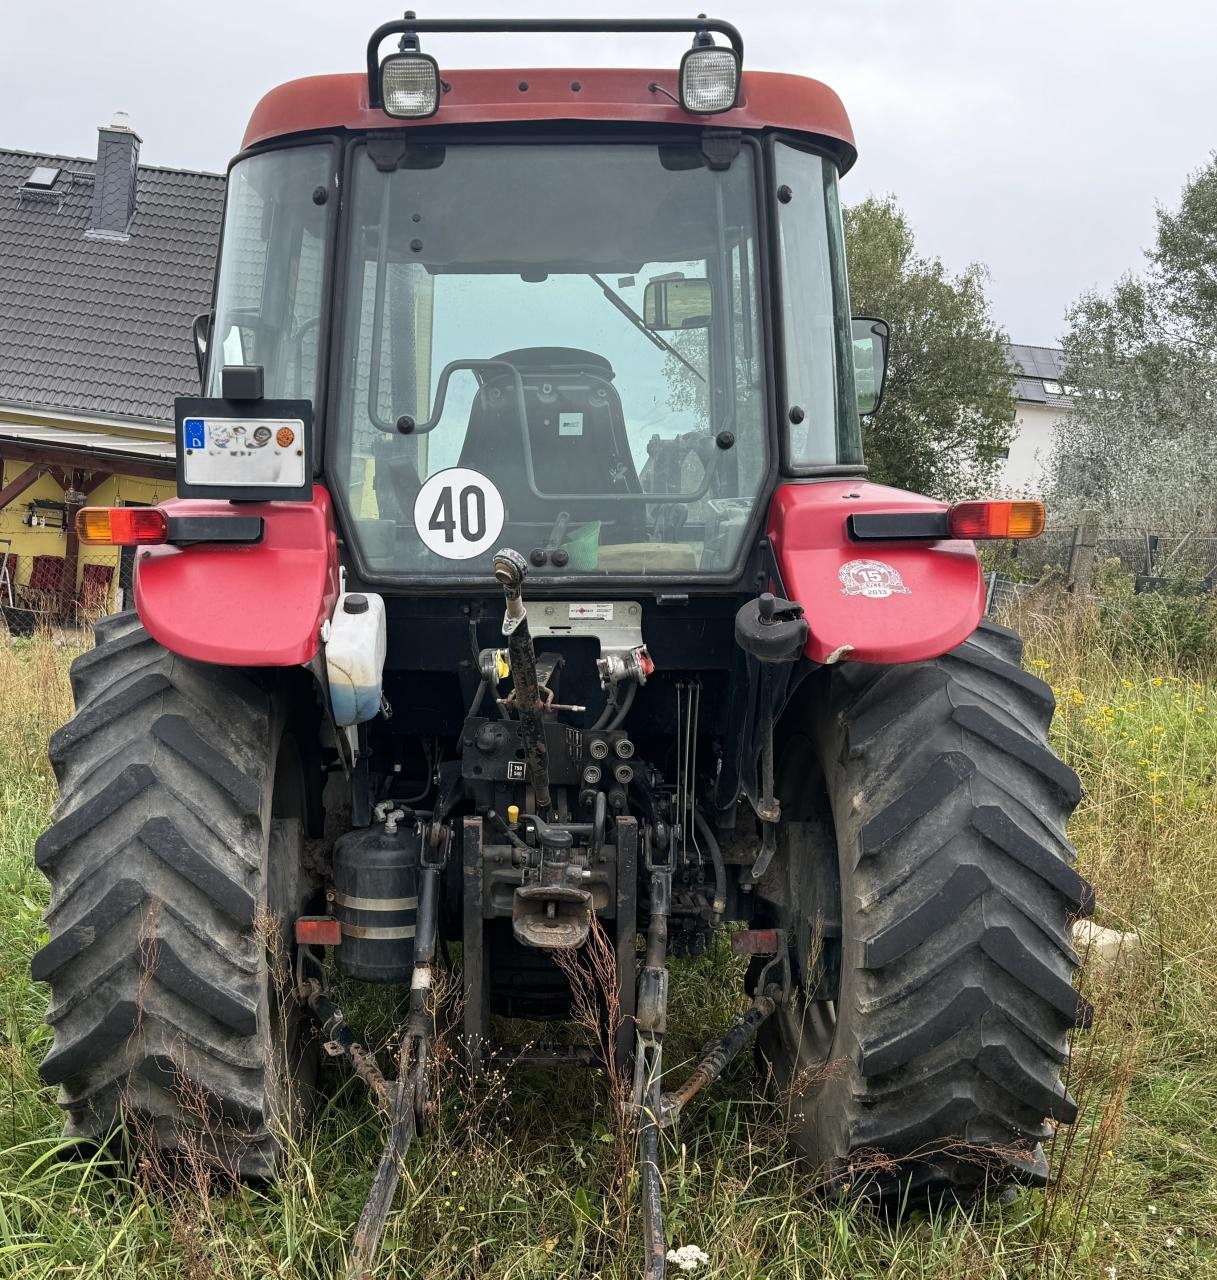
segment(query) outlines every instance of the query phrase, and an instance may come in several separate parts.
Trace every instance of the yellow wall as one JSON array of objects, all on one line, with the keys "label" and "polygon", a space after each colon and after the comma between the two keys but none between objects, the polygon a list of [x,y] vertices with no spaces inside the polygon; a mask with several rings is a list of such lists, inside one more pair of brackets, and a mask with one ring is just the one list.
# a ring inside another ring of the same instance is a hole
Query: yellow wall
[{"label": "yellow wall", "polygon": [[[16,584],[28,583],[33,555],[64,556],[67,533],[62,529],[26,527],[22,522],[27,512],[27,503],[34,498],[62,502],[63,490],[51,476],[45,474],[0,512],[0,543],[11,540],[11,547],[1,549],[18,556]],[[151,480],[118,475],[107,480],[89,495],[89,505],[104,506],[122,505],[127,502],[154,503],[176,495],[173,480]],[[112,586],[117,589],[119,547],[79,547],[77,587],[81,579],[81,566],[88,563],[107,564],[114,567]],[[3,487],[21,475],[30,463],[6,461],[3,465]]]}]

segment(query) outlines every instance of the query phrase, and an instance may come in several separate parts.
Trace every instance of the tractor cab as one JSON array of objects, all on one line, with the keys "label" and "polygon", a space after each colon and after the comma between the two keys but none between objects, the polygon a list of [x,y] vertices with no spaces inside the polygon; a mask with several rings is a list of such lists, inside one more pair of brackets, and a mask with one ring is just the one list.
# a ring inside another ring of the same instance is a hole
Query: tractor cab
[{"label": "tractor cab", "polygon": [[[311,400],[318,444],[316,461],[335,501],[352,563],[362,580],[395,589],[486,581],[501,542],[526,552],[539,590],[596,580],[738,578],[760,525],[782,461],[796,470],[857,470],[862,448],[836,178],[852,154],[844,139],[718,127],[722,106],[690,119],[658,81],[637,75],[631,96],[646,98],[637,120],[610,119],[604,72],[453,73],[410,97],[392,77],[431,72],[432,60],[417,50],[395,53],[376,68],[384,107],[375,128],[295,131],[258,140],[232,167],[205,375],[207,395],[220,396],[225,366],[261,366],[266,398]],[[527,116],[512,122],[447,123],[473,83],[482,94],[514,94]],[[736,59],[718,54],[721,103],[747,93]],[[598,117],[571,122],[589,101]],[[284,115],[272,96],[259,113]]]}]

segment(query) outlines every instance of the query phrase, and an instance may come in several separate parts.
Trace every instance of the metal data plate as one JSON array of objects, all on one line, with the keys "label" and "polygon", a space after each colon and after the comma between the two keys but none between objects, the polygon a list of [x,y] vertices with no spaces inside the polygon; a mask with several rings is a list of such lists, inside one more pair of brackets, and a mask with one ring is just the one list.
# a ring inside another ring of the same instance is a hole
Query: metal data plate
[{"label": "metal data plate", "polygon": [[311,407],[307,401],[226,401],[222,399],[180,399],[177,403],[177,436],[178,492],[184,496],[256,500],[309,498],[311,494],[310,439],[311,429]]},{"label": "metal data plate", "polygon": [[527,607],[529,630],[535,640],[541,637],[593,637],[599,640],[602,654],[630,652],[642,645],[642,606],[636,601],[533,601]]}]

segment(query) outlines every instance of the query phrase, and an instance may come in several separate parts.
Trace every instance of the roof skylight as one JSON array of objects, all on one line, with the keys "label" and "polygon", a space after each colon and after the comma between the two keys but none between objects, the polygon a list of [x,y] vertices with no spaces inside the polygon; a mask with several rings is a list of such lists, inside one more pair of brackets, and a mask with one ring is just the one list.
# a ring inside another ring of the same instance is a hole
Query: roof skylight
[{"label": "roof skylight", "polygon": [[35,167],[25,181],[23,187],[28,190],[41,191],[48,191],[53,188],[61,171],[60,167],[43,166],[39,165]]}]

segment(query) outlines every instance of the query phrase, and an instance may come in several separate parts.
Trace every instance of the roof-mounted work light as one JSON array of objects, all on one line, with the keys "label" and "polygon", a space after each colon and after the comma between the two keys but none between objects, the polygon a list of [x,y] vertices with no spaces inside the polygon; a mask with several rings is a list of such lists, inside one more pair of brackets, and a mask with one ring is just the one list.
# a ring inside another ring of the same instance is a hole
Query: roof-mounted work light
[{"label": "roof-mounted work light", "polygon": [[681,60],[679,76],[680,104],[685,111],[697,114],[713,114],[732,109],[736,104],[740,80],[741,58],[736,48],[716,46],[710,33],[704,29],[697,32],[692,48],[686,51]]},{"label": "roof-mounted work light", "polygon": [[382,61],[380,69],[381,94],[384,112],[396,118],[426,118],[435,114],[438,109],[440,97],[440,75],[437,61],[432,57],[414,49],[390,54]]},{"label": "roof-mounted work light", "polygon": [[[417,32],[408,28],[401,35],[398,52],[388,56],[381,62],[379,70],[380,101],[385,113],[396,118],[411,119],[427,118],[435,114],[439,107],[441,82],[438,64],[434,58],[422,52]],[[416,16],[413,11],[406,11],[405,20],[410,23]]]}]

